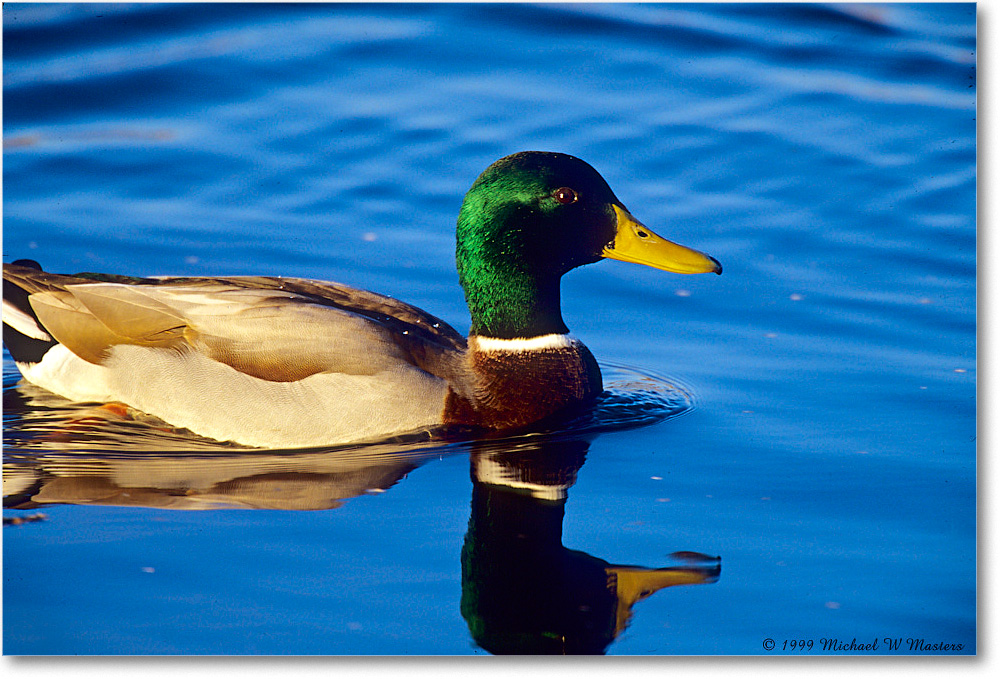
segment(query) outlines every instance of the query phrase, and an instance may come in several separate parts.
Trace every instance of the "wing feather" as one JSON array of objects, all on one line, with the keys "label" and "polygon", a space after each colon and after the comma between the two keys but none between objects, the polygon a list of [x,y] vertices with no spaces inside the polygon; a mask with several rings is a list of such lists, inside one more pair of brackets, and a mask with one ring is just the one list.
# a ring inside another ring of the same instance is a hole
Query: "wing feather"
[{"label": "wing feather", "polygon": [[403,362],[445,379],[461,369],[466,340],[445,322],[399,300],[335,283],[297,279],[262,277],[142,279],[86,273],[73,278],[19,267],[4,266],[5,279],[27,292],[29,302],[42,327],[71,351],[89,362],[101,364],[115,345],[128,344],[197,352],[254,377],[278,382],[295,381],[323,371],[370,376]]}]

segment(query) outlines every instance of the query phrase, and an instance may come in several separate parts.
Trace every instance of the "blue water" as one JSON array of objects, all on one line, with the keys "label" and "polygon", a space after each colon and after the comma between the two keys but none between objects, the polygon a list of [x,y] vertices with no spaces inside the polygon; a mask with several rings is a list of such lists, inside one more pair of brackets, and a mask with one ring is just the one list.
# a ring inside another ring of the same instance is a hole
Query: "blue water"
[{"label": "blue water", "polygon": [[[595,165],[634,215],[659,233],[719,258],[725,275],[683,277],[612,261],[574,271],[563,282],[564,318],[602,363],[616,390],[591,422],[533,437],[462,443],[408,441],[326,451],[230,450],[151,423],[114,421],[22,385],[4,353],[4,520],[44,513],[44,520],[3,527],[5,654],[470,654],[536,648],[630,654],[800,654],[787,641],[814,641],[804,655],[821,654],[824,641],[879,643],[879,649],[828,654],[912,653],[909,639],[976,652],[976,14],[975,5],[39,5],[3,4],[3,258],[35,258],[49,270],[181,275],[278,274],[340,281],[407,300],[467,331],[468,317],[454,269],[453,227],[462,196],[478,173],[500,156],[527,149],[569,152]],[[623,625],[604,609],[607,567],[624,564],[699,575],[702,583],[665,588],[635,604]]]}]

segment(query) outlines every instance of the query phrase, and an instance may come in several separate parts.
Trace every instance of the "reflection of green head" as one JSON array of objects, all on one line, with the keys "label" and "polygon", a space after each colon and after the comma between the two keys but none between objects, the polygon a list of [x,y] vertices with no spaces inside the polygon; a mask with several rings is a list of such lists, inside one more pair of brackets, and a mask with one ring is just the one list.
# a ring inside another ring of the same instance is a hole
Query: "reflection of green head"
[{"label": "reflection of green head", "polygon": [[[616,566],[582,552],[567,549],[561,544],[565,499],[548,500],[536,499],[543,480],[562,487],[571,483],[584,459],[588,444],[583,440],[550,442],[535,449],[494,456],[487,465],[473,452],[474,483],[470,523],[462,552],[462,588],[461,611],[477,644],[493,654],[601,654],[626,627],[634,603],[670,585],[714,582],[720,567],[648,569],[628,566]],[[494,478],[516,478],[517,488],[483,482],[481,471],[486,465]],[[498,474],[496,466],[506,463],[520,466]]]},{"label": "reflection of green head", "polygon": [[505,489],[476,484],[473,493],[473,511],[462,554],[463,589],[461,611],[477,644],[494,654],[601,654],[614,637],[615,598],[607,586],[606,563],[583,553],[565,549],[560,542],[565,500],[541,501]]}]

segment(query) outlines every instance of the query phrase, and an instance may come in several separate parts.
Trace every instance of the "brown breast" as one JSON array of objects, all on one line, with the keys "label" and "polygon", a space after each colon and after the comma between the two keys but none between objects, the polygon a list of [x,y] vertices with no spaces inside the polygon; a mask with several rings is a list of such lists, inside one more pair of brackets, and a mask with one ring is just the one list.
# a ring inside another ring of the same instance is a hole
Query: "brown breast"
[{"label": "brown breast", "polygon": [[445,424],[475,426],[498,430],[521,427],[542,419],[599,394],[603,389],[600,371],[592,354],[581,342],[557,336],[554,341],[536,348],[521,348],[516,340],[511,341],[509,348],[502,341],[469,337],[468,362],[476,384],[469,394],[451,390],[446,400],[444,415]]}]

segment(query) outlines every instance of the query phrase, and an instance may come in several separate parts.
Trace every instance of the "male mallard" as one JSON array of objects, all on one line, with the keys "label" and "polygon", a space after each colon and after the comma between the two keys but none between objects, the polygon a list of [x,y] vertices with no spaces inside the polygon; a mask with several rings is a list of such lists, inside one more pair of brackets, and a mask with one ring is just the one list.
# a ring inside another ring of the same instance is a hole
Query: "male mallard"
[{"label": "male mallard", "polygon": [[678,273],[721,272],[721,265],[712,258],[659,237],[632,217],[597,171],[579,158],[557,153],[523,152],[496,161],[479,176],[465,197],[457,223],[457,267],[473,323],[468,341],[440,319],[396,299],[333,283],[281,277],[145,278],[97,274],[62,275],[47,273],[26,259],[4,266],[4,340],[26,380],[74,401],[120,402],[207,437],[261,447],[307,447],[369,439],[439,425],[461,425],[496,430],[521,428],[601,393],[601,375],[595,359],[582,343],[569,336],[560,311],[560,277],[572,269],[605,257],[639,263]]}]

